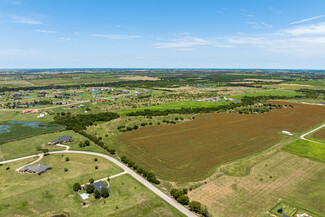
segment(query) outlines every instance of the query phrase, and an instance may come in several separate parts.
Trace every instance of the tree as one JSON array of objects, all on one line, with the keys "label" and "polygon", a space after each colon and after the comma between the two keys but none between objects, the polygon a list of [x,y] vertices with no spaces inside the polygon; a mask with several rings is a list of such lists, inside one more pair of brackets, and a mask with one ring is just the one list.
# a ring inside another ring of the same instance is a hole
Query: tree
[{"label": "tree", "polygon": [[64,171],[67,172],[68,170],[68,168],[64,168]]},{"label": "tree", "polygon": [[81,140],[79,143],[79,147],[85,147],[85,145]]},{"label": "tree", "polygon": [[65,161],[69,161],[69,157],[67,157],[66,156]]},{"label": "tree", "polygon": [[91,141],[87,140],[84,142],[85,146],[90,146],[90,142]]},{"label": "tree", "polygon": [[89,193],[93,193],[95,188],[94,187],[94,186],[90,184],[86,186],[86,192]]},{"label": "tree", "polygon": [[99,160],[96,158],[94,158],[95,163],[97,161]]},{"label": "tree", "polygon": [[104,198],[110,197],[109,196],[109,192],[107,188],[102,188],[100,192],[101,196]]},{"label": "tree", "polygon": [[81,190],[81,185],[78,183],[74,183],[73,188],[74,191],[78,191]]},{"label": "tree", "polygon": [[184,195],[182,195],[178,197],[177,200],[177,201],[183,205],[188,205],[189,204],[189,200],[188,196]]},{"label": "tree", "polygon": [[95,166],[96,171],[98,168],[98,166]]},{"label": "tree", "polygon": [[89,181],[91,183],[93,183],[95,180],[92,178],[90,178]]},{"label": "tree", "polygon": [[95,190],[94,195],[95,198],[98,199],[101,197],[101,193],[97,190]]},{"label": "tree", "polygon": [[196,201],[191,201],[189,204],[190,210],[195,212],[200,213],[202,209],[202,207],[201,203],[200,203]]}]

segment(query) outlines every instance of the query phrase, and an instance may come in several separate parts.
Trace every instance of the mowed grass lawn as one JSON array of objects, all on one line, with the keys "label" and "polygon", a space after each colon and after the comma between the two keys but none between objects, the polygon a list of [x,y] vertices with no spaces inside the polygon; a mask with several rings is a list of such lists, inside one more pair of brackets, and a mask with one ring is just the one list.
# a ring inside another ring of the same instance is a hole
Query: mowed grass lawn
[{"label": "mowed grass lawn", "polygon": [[324,162],[325,164],[325,145],[324,145],[317,143],[307,141],[300,139],[294,142],[287,145],[282,149],[293,154],[308,158],[318,161]]},{"label": "mowed grass lawn", "polygon": [[1,151],[0,152],[0,160],[7,160],[26,156],[35,154],[42,153],[42,149],[46,148],[52,151],[62,150],[66,149],[55,145],[48,145],[48,142],[58,139],[61,136],[72,136],[74,141],[70,143],[65,143],[62,145],[67,145],[71,147],[70,150],[74,150],[89,151],[102,153],[107,154],[107,152],[97,146],[92,142],[89,146],[82,148],[79,147],[79,142],[87,140],[88,139],[83,136],[72,131],[64,131],[60,132],[52,133],[40,135],[29,138],[18,140],[11,142],[5,143],[0,146]]},{"label": "mowed grass lawn", "polygon": [[[325,107],[297,104],[293,104],[293,108],[273,110],[267,113],[256,115],[233,114],[227,113],[215,113],[199,115],[195,120],[179,124],[173,125],[148,126],[129,132],[123,134],[118,137],[119,144],[115,146],[121,154],[124,154],[142,168],[151,170],[160,177],[166,180],[179,181],[196,181],[207,177],[212,174],[217,166],[223,163],[242,158],[267,148],[275,144],[281,140],[281,131],[285,130],[295,133],[303,132],[320,123],[325,117]],[[123,150],[118,148],[123,146]],[[284,105],[288,102],[282,102]]]},{"label": "mowed grass lawn", "polygon": [[[82,183],[87,183],[90,178],[99,179],[107,177],[122,172],[122,170],[104,158],[97,157],[99,161],[95,162],[93,156],[76,154],[54,154],[44,157],[39,163],[49,165],[53,168],[39,176],[34,174],[21,174],[13,170],[23,165],[22,163],[18,162],[7,164],[0,167],[0,216],[48,216],[52,214],[66,213],[70,216],[182,216],[179,212],[168,205],[161,199],[130,176],[124,175],[111,179],[110,184],[110,188],[112,192],[109,198],[101,200],[89,199],[87,208],[82,208],[82,202],[72,189],[72,185],[76,182]],[[67,156],[70,160],[68,162],[64,161]],[[64,172],[64,168],[68,168],[68,172]],[[98,166],[97,171],[94,166]],[[9,166],[10,170],[5,169]]]}]

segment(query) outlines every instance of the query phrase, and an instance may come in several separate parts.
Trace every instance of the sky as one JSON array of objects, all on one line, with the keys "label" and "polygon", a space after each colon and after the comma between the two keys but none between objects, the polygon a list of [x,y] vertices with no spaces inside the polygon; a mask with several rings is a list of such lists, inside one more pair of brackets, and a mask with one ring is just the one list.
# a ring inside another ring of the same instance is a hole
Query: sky
[{"label": "sky", "polygon": [[237,68],[280,69],[325,69],[325,0],[139,0],[5,0],[0,0],[0,68],[162,68]]}]

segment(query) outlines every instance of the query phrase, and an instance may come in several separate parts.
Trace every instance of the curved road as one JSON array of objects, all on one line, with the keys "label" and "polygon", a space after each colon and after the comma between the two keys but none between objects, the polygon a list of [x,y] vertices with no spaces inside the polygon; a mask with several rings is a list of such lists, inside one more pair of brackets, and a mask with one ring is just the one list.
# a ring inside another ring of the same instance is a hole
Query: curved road
[{"label": "curved road", "polygon": [[307,139],[304,137],[306,136],[324,127],[325,127],[325,124],[321,126],[316,128],[315,129],[308,132],[300,136],[300,139],[306,140],[307,141],[316,143],[320,144],[325,145],[324,143],[319,142]]},{"label": "curved road", "polygon": [[[78,151],[65,150],[63,151],[58,151],[48,152],[51,154],[73,153],[80,154],[85,154],[102,157],[112,162],[123,169],[123,170],[137,180],[156,194],[172,206],[174,207],[185,215],[188,216],[193,217],[197,217],[196,215],[184,207],[175,200],[165,194],[158,189],[146,180],[141,176],[125,165],[119,161],[114,158],[104,154],[94,152]],[[40,154],[36,155],[33,155],[15,159],[0,162],[2,164],[13,162],[26,159],[32,158],[37,156],[39,157],[43,155],[44,154]]]}]

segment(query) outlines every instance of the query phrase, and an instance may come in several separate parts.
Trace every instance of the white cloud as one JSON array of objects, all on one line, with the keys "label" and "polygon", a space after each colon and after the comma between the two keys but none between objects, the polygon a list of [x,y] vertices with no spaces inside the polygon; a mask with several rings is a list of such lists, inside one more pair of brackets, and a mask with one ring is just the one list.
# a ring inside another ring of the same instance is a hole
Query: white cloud
[{"label": "white cloud", "polygon": [[314,24],[305,26],[301,26],[289,29],[287,29],[281,32],[296,36],[301,35],[305,35],[310,34],[308,35],[315,34],[325,34],[325,23],[317,23],[319,24]]},{"label": "white cloud", "polygon": [[37,20],[33,18],[21,16],[9,15],[10,21],[16,23],[20,23],[34,25],[38,25],[43,23],[39,20]]},{"label": "white cloud", "polygon": [[215,40],[211,40],[193,37],[182,37],[184,38],[180,38],[172,40],[168,42],[155,43],[154,45],[158,48],[183,48],[181,49],[187,48],[191,48],[199,46],[207,46],[224,47],[228,47],[231,45],[226,45],[219,42]]},{"label": "white cloud", "polygon": [[92,34],[93,37],[97,37],[111,39],[131,39],[138,38],[141,36],[133,35],[127,35],[111,34]]},{"label": "white cloud", "polygon": [[60,40],[63,41],[70,41],[72,39],[68,37],[60,37]]},{"label": "white cloud", "polygon": [[272,28],[273,26],[269,24],[263,22],[261,23],[250,21],[249,21],[245,23],[249,24],[253,26],[253,28],[257,29],[266,28]]},{"label": "white cloud", "polygon": [[293,22],[290,24],[297,24],[302,23],[313,20],[318,19],[324,17],[325,17],[325,15],[319,15],[321,16],[317,16],[305,19]]},{"label": "white cloud", "polygon": [[42,33],[48,33],[52,34],[57,33],[56,31],[48,30],[41,30],[37,29],[36,31]]}]

